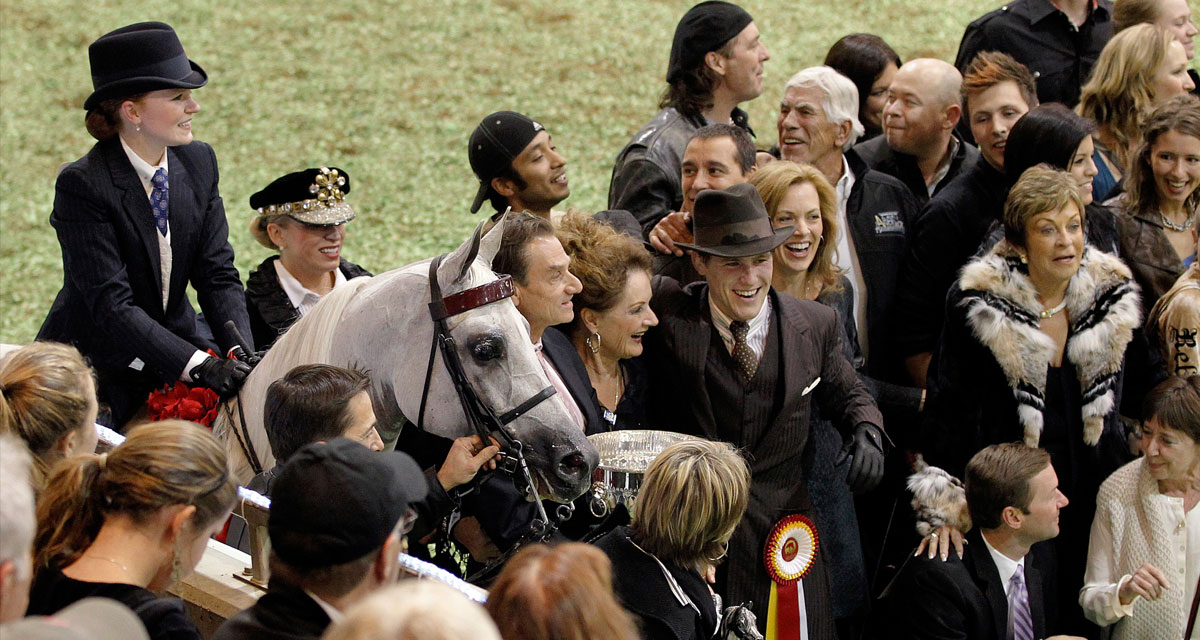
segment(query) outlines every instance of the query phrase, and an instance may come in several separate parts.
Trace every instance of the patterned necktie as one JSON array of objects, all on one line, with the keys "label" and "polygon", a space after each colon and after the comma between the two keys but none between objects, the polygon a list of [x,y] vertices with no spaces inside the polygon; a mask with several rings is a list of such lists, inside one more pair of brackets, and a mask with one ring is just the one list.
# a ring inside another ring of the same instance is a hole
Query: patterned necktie
[{"label": "patterned necktie", "polygon": [[729,326],[734,339],[734,344],[732,355],[738,366],[739,371],[747,382],[753,379],[757,366],[757,358],[747,342],[747,338],[749,327],[747,323],[742,321],[733,321]]},{"label": "patterned necktie", "polygon": [[164,169],[158,167],[151,181],[153,188],[150,196],[150,200],[157,228],[163,236],[167,236],[168,226],[168,176]]},{"label": "patterned necktie", "polygon": [[1028,594],[1023,576],[1023,567],[1019,564],[1011,579],[1008,597],[1009,613],[1009,637],[1015,640],[1034,640],[1034,636],[1028,598]]}]

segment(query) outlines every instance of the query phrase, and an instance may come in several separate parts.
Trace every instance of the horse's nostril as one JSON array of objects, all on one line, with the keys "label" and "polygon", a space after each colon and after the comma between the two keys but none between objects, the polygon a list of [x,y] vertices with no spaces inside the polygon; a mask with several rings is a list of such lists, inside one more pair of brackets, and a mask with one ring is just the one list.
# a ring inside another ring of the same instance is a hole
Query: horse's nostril
[{"label": "horse's nostril", "polygon": [[576,451],[563,457],[559,463],[560,473],[564,476],[574,476],[586,474],[588,470],[588,466],[585,458],[580,452]]}]

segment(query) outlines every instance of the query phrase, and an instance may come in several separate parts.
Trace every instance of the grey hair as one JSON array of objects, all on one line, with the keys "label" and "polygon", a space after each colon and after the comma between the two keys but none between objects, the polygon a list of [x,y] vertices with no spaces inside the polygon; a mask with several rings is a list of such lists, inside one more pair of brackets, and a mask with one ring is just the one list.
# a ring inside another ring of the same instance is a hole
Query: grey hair
[{"label": "grey hair", "polygon": [[785,91],[794,88],[818,88],[823,94],[821,105],[829,121],[837,125],[848,120],[851,124],[851,134],[842,150],[849,150],[866,131],[858,118],[859,92],[852,81],[829,66],[816,66],[801,70],[791,77],[785,86]]},{"label": "grey hair", "polygon": [[31,554],[36,526],[33,490],[31,486],[31,457],[23,441],[13,436],[0,434],[0,485],[3,489],[4,496],[0,503],[0,563],[12,561],[17,569],[17,575],[22,579],[28,577],[32,569]]}]

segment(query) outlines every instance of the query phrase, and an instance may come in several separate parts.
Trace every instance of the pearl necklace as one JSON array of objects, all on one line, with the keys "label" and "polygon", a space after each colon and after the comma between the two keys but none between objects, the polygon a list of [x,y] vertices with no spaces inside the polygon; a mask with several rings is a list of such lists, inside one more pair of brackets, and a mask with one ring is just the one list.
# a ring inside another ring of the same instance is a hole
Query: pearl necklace
[{"label": "pearl necklace", "polygon": [[1164,227],[1176,232],[1184,232],[1189,231],[1195,222],[1197,213],[1194,211],[1187,217],[1183,223],[1177,224],[1170,220],[1161,210],[1159,212],[1161,221]]},{"label": "pearl necklace", "polygon": [[1055,307],[1048,309],[1043,309],[1040,313],[1040,318],[1044,319],[1048,319],[1052,318],[1063,310],[1064,310],[1067,304],[1066,298],[1064,297],[1063,301]]}]

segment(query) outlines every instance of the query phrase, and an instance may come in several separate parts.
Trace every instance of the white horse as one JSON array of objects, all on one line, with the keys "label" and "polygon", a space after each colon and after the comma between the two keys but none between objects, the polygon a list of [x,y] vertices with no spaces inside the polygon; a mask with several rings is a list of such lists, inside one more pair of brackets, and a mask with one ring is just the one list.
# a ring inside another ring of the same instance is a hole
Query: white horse
[{"label": "white horse", "polygon": [[[372,277],[359,277],[334,290],[283,334],[249,376],[238,397],[223,407],[213,429],[225,439],[232,469],[240,483],[246,484],[254,474],[241,443],[239,409],[244,416],[249,441],[264,470],[276,464],[263,425],[263,407],[268,386],[299,364],[320,363],[359,368],[370,375],[373,407],[380,425],[394,425],[406,417],[415,425],[419,415],[434,329],[428,306],[430,300],[429,259]],[[499,415],[551,385],[532,346],[528,324],[508,297],[446,319],[468,378],[481,400]],[[575,427],[561,398],[552,396],[509,424],[505,431],[522,442],[525,456],[541,496],[565,502],[582,494],[589,485],[599,456],[582,431]],[[503,220],[481,238],[479,226],[469,240],[443,259],[437,271],[443,297],[497,280],[489,267],[503,237]],[[425,409],[424,430],[448,438],[472,435],[471,427],[439,352],[435,358]]]}]

